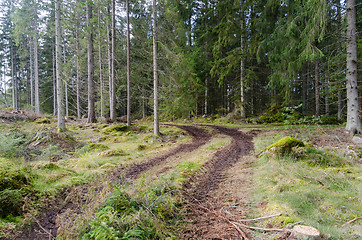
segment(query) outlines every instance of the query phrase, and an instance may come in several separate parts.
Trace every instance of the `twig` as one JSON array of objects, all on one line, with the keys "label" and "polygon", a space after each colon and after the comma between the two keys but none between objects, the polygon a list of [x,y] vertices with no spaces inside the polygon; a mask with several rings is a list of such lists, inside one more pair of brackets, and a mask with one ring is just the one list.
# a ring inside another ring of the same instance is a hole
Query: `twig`
[{"label": "twig", "polygon": [[53,239],[57,239],[50,233],[52,232],[47,231],[39,222],[39,221],[32,216],[33,219],[43,231],[49,235],[49,238]]},{"label": "twig", "polygon": [[242,223],[234,222],[236,224],[241,226],[242,227],[254,230],[267,231],[273,231],[284,232],[288,232],[291,230],[286,229],[270,228],[266,228],[254,227],[243,224]]},{"label": "twig", "polygon": [[279,214],[272,215],[268,216],[262,217],[251,219],[241,219],[238,221],[245,222],[251,222],[256,221],[263,220],[275,217],[281,216],[282,215],[281,213]]},{"label": "twig", "polygon": [[349,221],[342,225],[343,226],[348,225],[346,224],[350,224],[357,220],[362,219],[362,217],[357,217]]}]

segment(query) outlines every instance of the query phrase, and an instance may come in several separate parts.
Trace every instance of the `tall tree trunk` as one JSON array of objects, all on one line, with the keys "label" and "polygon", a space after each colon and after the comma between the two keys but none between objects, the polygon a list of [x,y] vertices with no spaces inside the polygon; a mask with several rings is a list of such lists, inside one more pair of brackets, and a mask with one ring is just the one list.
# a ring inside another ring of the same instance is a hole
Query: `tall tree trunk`
[{"label": "tall tree trunk", "polygon": [[131,117],[130,119],[131,111],[131,103],[130,80],[130,31],[129,12],[129,0],[126,0],[126,12],[127,30],[127,125],[130,126],[131,126]]},{"label": "tall tree trunk", "polygon": [[36,113],[40,113],[40,109],[39,92],[39,76],[38,57],[38,33],[37,14],[37,3],[35,0],[35,13],[36,15],[33,21],[34,33],[34,77],[34,87],[35,103],[34,101],[35,107],[35,111]]},{"label": "tall tree trunk", "polygon": [[91,21],[92,21],[92,6],[93,2],[88,2],[87,5],[87,17],[88,37],[88,118],[87,122],[92,123],[96,122],[95,113],[95,98],[94,79],[94,65],[93,44],[93,25]]},{"label": "tall tree trunk", "polygon": [[100,102],[101,100],[100,107],[101,117],[103,120],[104,116],[104,98],[103,91],[104,93],[103,87],[103,83],[102,64],[102,60],[101,41],[101,28],[100,21],[101,17],[100,12],[100,7],[98,7],[98,46],[99,64],[99,75],[100,93],[100,98],[101,96]]},{"label": "tall tree trunk", "polygon": [[319,83],[319,61],[317,60],[315,60],[315,110],[315,115],[316,117],[320,116],[320,100]]},{"label": "tall tree trunk", "polygon": [[154,83],[154,135],[157,136],[159,135],[159,127],[158,108],[158,85],[157,58],[157,25],[156,20],[157,22],[157,17],[156,0],[153,0],[153,50],[153,63]]},{"label": "tall tree trunk", "polygon": [[53,49],[52,47],[52,69],[53,85],[53,115],[57,115],[57,99],[56,94],[57,96],[56,83],[56,78],[55,61],[56,63],[55,54],[55,45]]},{"label": "tall tree trunk", "polygon": [[115,85],[115,33],[116,35],[115,26],[115,8],[116,8],[115,4],[115,0],[112,0],[112,10],[111,37],[111,64],[110,72],[111,70],[110,85],[109,87],[110,91],[110,118],[113,122],[116,118],[116,110],[115,103],[116,105]]},{"label": "tall tree trunk", "polygon": [[205,94],[204,105],[204,115],[207,116],[208,114],[208,78],[206,78],[205,81],[205,92],[204,96]]},{"label": "tall tree trunk", "polygon": [[61,47],[62,43],[61,36],[61,32],[60,11],[60,4],[61,0],[55,0],[55,20],[56,42],[56,69],[57,91],[57,108],[58,112],[57,121],[58,119],[57,126],[60,132],[61,131],[66,131],[64,115],[65,115],[64,110],[64,87],[62,77],[62,51]]},{"label": "tall tree trunk", "polygon": [[306,114],[307,106],[307,74],[308,74],[306,70],[306,66],[304,65],[302,69],[302,104],[303,104],[302,106],[303,114]]},{"label": "tall tree trunk", "polygon": [[[107,23],[107,46],[108,64],[108,76],[109,94],[109,101],[110,111],[109,116],[112,121],[116,120],[114,119],[113,120],[111,116],[112,114],[112,53],[111,34],[111,27],[109,23]],[[114,113],[113,116],[114,117]]]},{"label": "tall tree trunk", "polygon": [[76,33],[76,71],[76,100],[77,114],[77,118],[80,119],[81,119],[81,109],[80,104],[81,106],[80,99],[80,69],[79,58],[80,52],[79,33],[77,28]]},{"label": "tall tree trunk", "polygon": [[33,70],[34,72],[33,57],[33,49],[32,38],[30,38],[29,50],[29,54],[30,70],[30,104],[33,108],[34,104],[34,87],[33,85],[34,81],[33,77],[34,75]]},{"label": "tall tree trunk", "polygon": [[[342,39],[343,38],[342,29],[342,25],[341,6],[341,1],[339,0],[335,0],[335,4],[337,7],[337,27],[338,31],[337,36],[338,39]],[[343,94],[344,92],[342,87],[340,87],[340,89],[338,91],[337,116],[338,120],[342,120],[343,118],[343,102],[344,102],[343,98]],[[340,49],[339,54],[342,54],[342,45],[341,41],[338,41],[338,48]],[[337,70],[342,72],[341,66],[339,66],[338,65]]]},{"label": "tall tree trunk", "polygon": [[241,29],[240,41],[241,43],[241,58],[240,65],[241,69],[240,76],[240,83],[241,103],[240,110],[241,114],[241,118],[246,118],[245,103],[245,82],[244,78],[245,74],[245,67],[244,48],[244,15],[242,10]]},{"label": "tall tree trunk", "polygon": [[12,93],[12,108],[15,110],[17,110],[17,92],[15,74],[15,65],[14,60],[15,62],[14,51],[14,47],[12,42],[11,44],[10,52],[11,56],[11,71]]},{"label": "tall tree trunk", "polygon": [[355,134],[361,132],[361,125],[359,109],[358,93],[357,82],[357,55],[356,32],[356,0],[347,0],[347,30],[346,34],[347,42],[347,68],[346,75],[347,83],[346,81],[347,89],[347,119],[346,130],[351,132]]},{"label": "tall tree trunk", "polygon": [[325,115],[329,116],[330,115],[329,100],[329,84],[328,80],[329,68],[329,62],[327,63],[328,65],[328,69],[326,74],[324,83],[325,85]]}]

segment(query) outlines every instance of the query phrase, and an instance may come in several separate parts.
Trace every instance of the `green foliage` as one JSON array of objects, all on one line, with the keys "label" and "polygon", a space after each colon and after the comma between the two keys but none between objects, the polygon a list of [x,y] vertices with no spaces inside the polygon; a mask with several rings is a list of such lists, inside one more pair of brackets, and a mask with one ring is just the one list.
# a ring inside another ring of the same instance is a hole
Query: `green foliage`
[{"label": "green foliage", "polygon": [[279,140],[266,148],[264,151],[271,151],[277,154],[283,155],[292,153],[294,147],[304,147],[304,143],[302,141],[289,136],[288,136]]},{"label": "green foliage", "polygon": [[38,118],[35,122],[39,124],[50,124],[51,122],[51,120],[49,118],[45,117],[41,118]]},{"label": "green foliage", "polygon": [[5,160],[0,158],[0,191],[7,189],[10,189],[14,190],[18,189],[22,189],[28,186],[31,186],[31,179],[34,177],[29,167],[22,164],[18,164],[9,160]]},{"label": "green foliage", "polygon": [[103,128],[102,132],[106,134],[109,134],[119,132],[125,132],[129,130],[129,127],[125,125],[114,125],[107,127]]},{"label": "green foliage", "polygon": [[77,151],[78,155],[82,155],[88,152],[95,151],[105,151],[109,149],[110,148],[106,145],[99,143],[91,143],[83,147]]},{"label": "green foliage", "polygon": [[21,190],[17,189],[13,190],[10,189],[0,190],[0,218],[3,218],[9,215],[17,216],[21,214],[21,208],[23,204],[23,195]]},{"label": "green foliage", "polygon": [[8,157],[12,158],[15,157],[19,157],[22,155],[23,151],[22,145],[26,140],[26,136],[21,133],[20,132],[15,130],[16,131],[13,131],[8,134],[0,133],[0,143],[1,141],[0,148],[0,157]]}]

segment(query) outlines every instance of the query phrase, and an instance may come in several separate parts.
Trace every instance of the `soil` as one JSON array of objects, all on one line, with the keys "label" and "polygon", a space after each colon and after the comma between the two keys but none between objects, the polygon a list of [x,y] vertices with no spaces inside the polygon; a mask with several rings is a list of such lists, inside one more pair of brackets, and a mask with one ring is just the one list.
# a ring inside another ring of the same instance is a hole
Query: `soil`
[{"label": "soil", "polygon": [[[79,213],[81,210],[82,204],[87,204],[86,197],[88,193],[88,186],[80,186],[74,191],[64,192],[61,197],[58,198],[49,204],[49,208],[30,226],[22,231],[20,235],[18,235],[14,238],[8,238],[8,240],[14,240],[21,239],[25,240],[29,239],[36,240],[55,239],[57,235],[57,231],[58,227],[56,223],[58,215],[68,212]],[[125,169],[122,166],[118,168],[116,173],[112,177],[115,181],[119,183],[123,182],[122,175],[128,180],[136,179],[140,174],[155,166],[160,164],[168,158],[182,152],[189,152],[193,151],[206,143],[211,139],[211,135],[205,130],[201,128],[193,126],[177,125],[172,125],[180,128],[185,131],[193,137],[193,140],[189,143],[181,144],[177,147],[161,155],[141,163],[131,165],[129,168]],[[77,195],[76,199],[81,199],[77,203],[67,200],[74,198],[70,195]],[[99,192],[102,189],[98,189]]]},{"label": "soil", "polygon": [[[214,157],[208,162],[204,166],[201,172],[184,185],[185,199],[185,205],[184,214],[188,223],[188,228],[183,234],[182,239],[241,239],[241,236],[237,229],[232,226],[224,216],[227,212],[233,218],[240,218],[244,217],[247,211],[245,206],[247,203],[245,196],[240,197],[234,194],[227,193],[227,196],[223,190],[228,189],[233,182],[226,183],[228,176],[228,171],[235,168],[242,161],[247,164],[248,158],[244,156],[252,154],[254,149],[252,141],[257,132],[253,131],[248,133],[244,133],[236,129],[217,126],[209,126],[226,135],[233,138],[231,144],[215,153]],[[247,195],[249,184],[236,184],[230,188],[237,188],[235,192],[243,192]],[[244,175],[241,180],[234,176],[242,183],[248,183],[250,176],[250,171],[246,170]],[[223,189],[219,188],[223,183]]]}]

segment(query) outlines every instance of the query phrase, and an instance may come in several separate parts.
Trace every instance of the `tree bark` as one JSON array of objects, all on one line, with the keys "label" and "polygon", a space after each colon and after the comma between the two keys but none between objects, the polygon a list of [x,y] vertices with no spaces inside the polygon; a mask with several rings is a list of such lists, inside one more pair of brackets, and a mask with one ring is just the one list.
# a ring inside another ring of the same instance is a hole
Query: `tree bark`
[{"label": "tree bark", "polygon": [[157,63],[157,15],[156,4],[156,0],[153,0],[153,50],[153,63],[154,83],[154,135],[157,136],[159,135],[159,127],[158,108],[158,82]]},{"label": "tree bark", "polygon": [[12,107],[14,110],[18,110],[17,107],[17,91],[15,75],[15,65],[14,60],[15,62],[14,51],[14,47],[12,42],[11,45],[10,51],[11,57],[11,73],[12,79],[11,77],[12,85]]},{"label": "tree bark", "polygon": [[34,104],[34,87],[33,85],[34,81],[33,77],[34,75],[33,70],[34,72],[33,57],[33,53],[32,55],[33,49],[32,38],[30,38],[29,50],[29,54],[30,70],[30,104],[33,108]]},{"label": "tree bark", "polygon": [[88,37],[88,69],[88,118],[87,122],[92,123],[96,122],[95,113],[95,99],[94,78],[94,65],[93,44],[93,25],[91,21],[92,21],[92,5],[93,3],[88,2],[87,5],[87,17]]},{"label": "tree bark", "polygon": [[66,131],[64,115],[65,115],[64,110],[64,86],[62,78],[62,51],[61,46],[62,42],[61,37],[61,29],[60,8],[60,4],[61,0],[55,0],[55,13],[56,47],[56,69],[57,91],[57,108],[58,112],[57,121],[58,119],[57,126],[59,131]]},{"label": "tree bark", "polygon": [[346,34],[347,42],[347,69],[346,73],[347,97],[347,119],[346,130],[352,132],[353,134],[361,132],[361,125],[359,109],[358,93],[357,82],[357,55],[356,32],[356,0],[347,0],[347,6],[346,4],[347,12],[347,30]]},{"label": "tree bark", "polygon": [[101,20],[100,11],[100,7],[98,7],[98,45],[99,64],[99,74],[100,92],[100,98],[101,96],[100,102],[101,100],[100,107],[101,117],[103,120],[104,116],[104,103],[103,86],[102,61],[101,41],[101,33],[100,18]]},{"label": "tree bark", "polygon": [[245,67],[244,48],[244,15],[242,10],[241,29],[241,35],[240,39],[241,43],[241,60],[240,64],[241,68],[240,77],[240,81],[241,105],[240,111],[241,113],[241,118],[246,118],[245,103],[245,78],[244,80],[245,72]]},{"label": "tree bark", "polygon": [[53,86],[53,115],[57,115],[57,99],[56,94],[57,96],[56,83],[56,78],[55,61],[56,63],[55,54],[55,47],[56,46],[52,47],[52,70]]},{"label": "tree bark", "polygon": [[115,0],[112,0],[112,21],[111,26],[112,24],[111,31],[112,38],[111,41],[111,65],[110,72],[111,70],[110,87],[110,118],[113,122],[116,118],[116,110],[115,105],[116,101],[115,90]]},{"label": "tree bark", "polygon": [[39,92],[39,76],[38,57],[38,33],[37,14],[37,2],[35,2],[35,17],[33,21],[34,33],[34,78],[34,87],[35,103],[34,101],[35,107],[35,111],[36,113],[40,113],[40,109]]},{"label": "tree bark", "polygon": [[315,115],[316,117],[320,116],[320,100],[319,83],[319,61],[317,60],[315,60]]},{"label": "tree bark", "polygon": [[131,83],[130,76],[130,31],[129,12],[129,0],[126,0],[126,9],[127,33],[127,126],[131,126],[131,117],[130,119],[131,111],[131,96],[130,87]]},{"label": "tree bark", "polygon": [[79,33],[77,28],[76,33],[76,53],[77,51],[76,60],[76,96],[77,114],[77,118],[80,119],[81,119],[81,115],[80,100],[80,74],[79,57],[80,54]]}]

